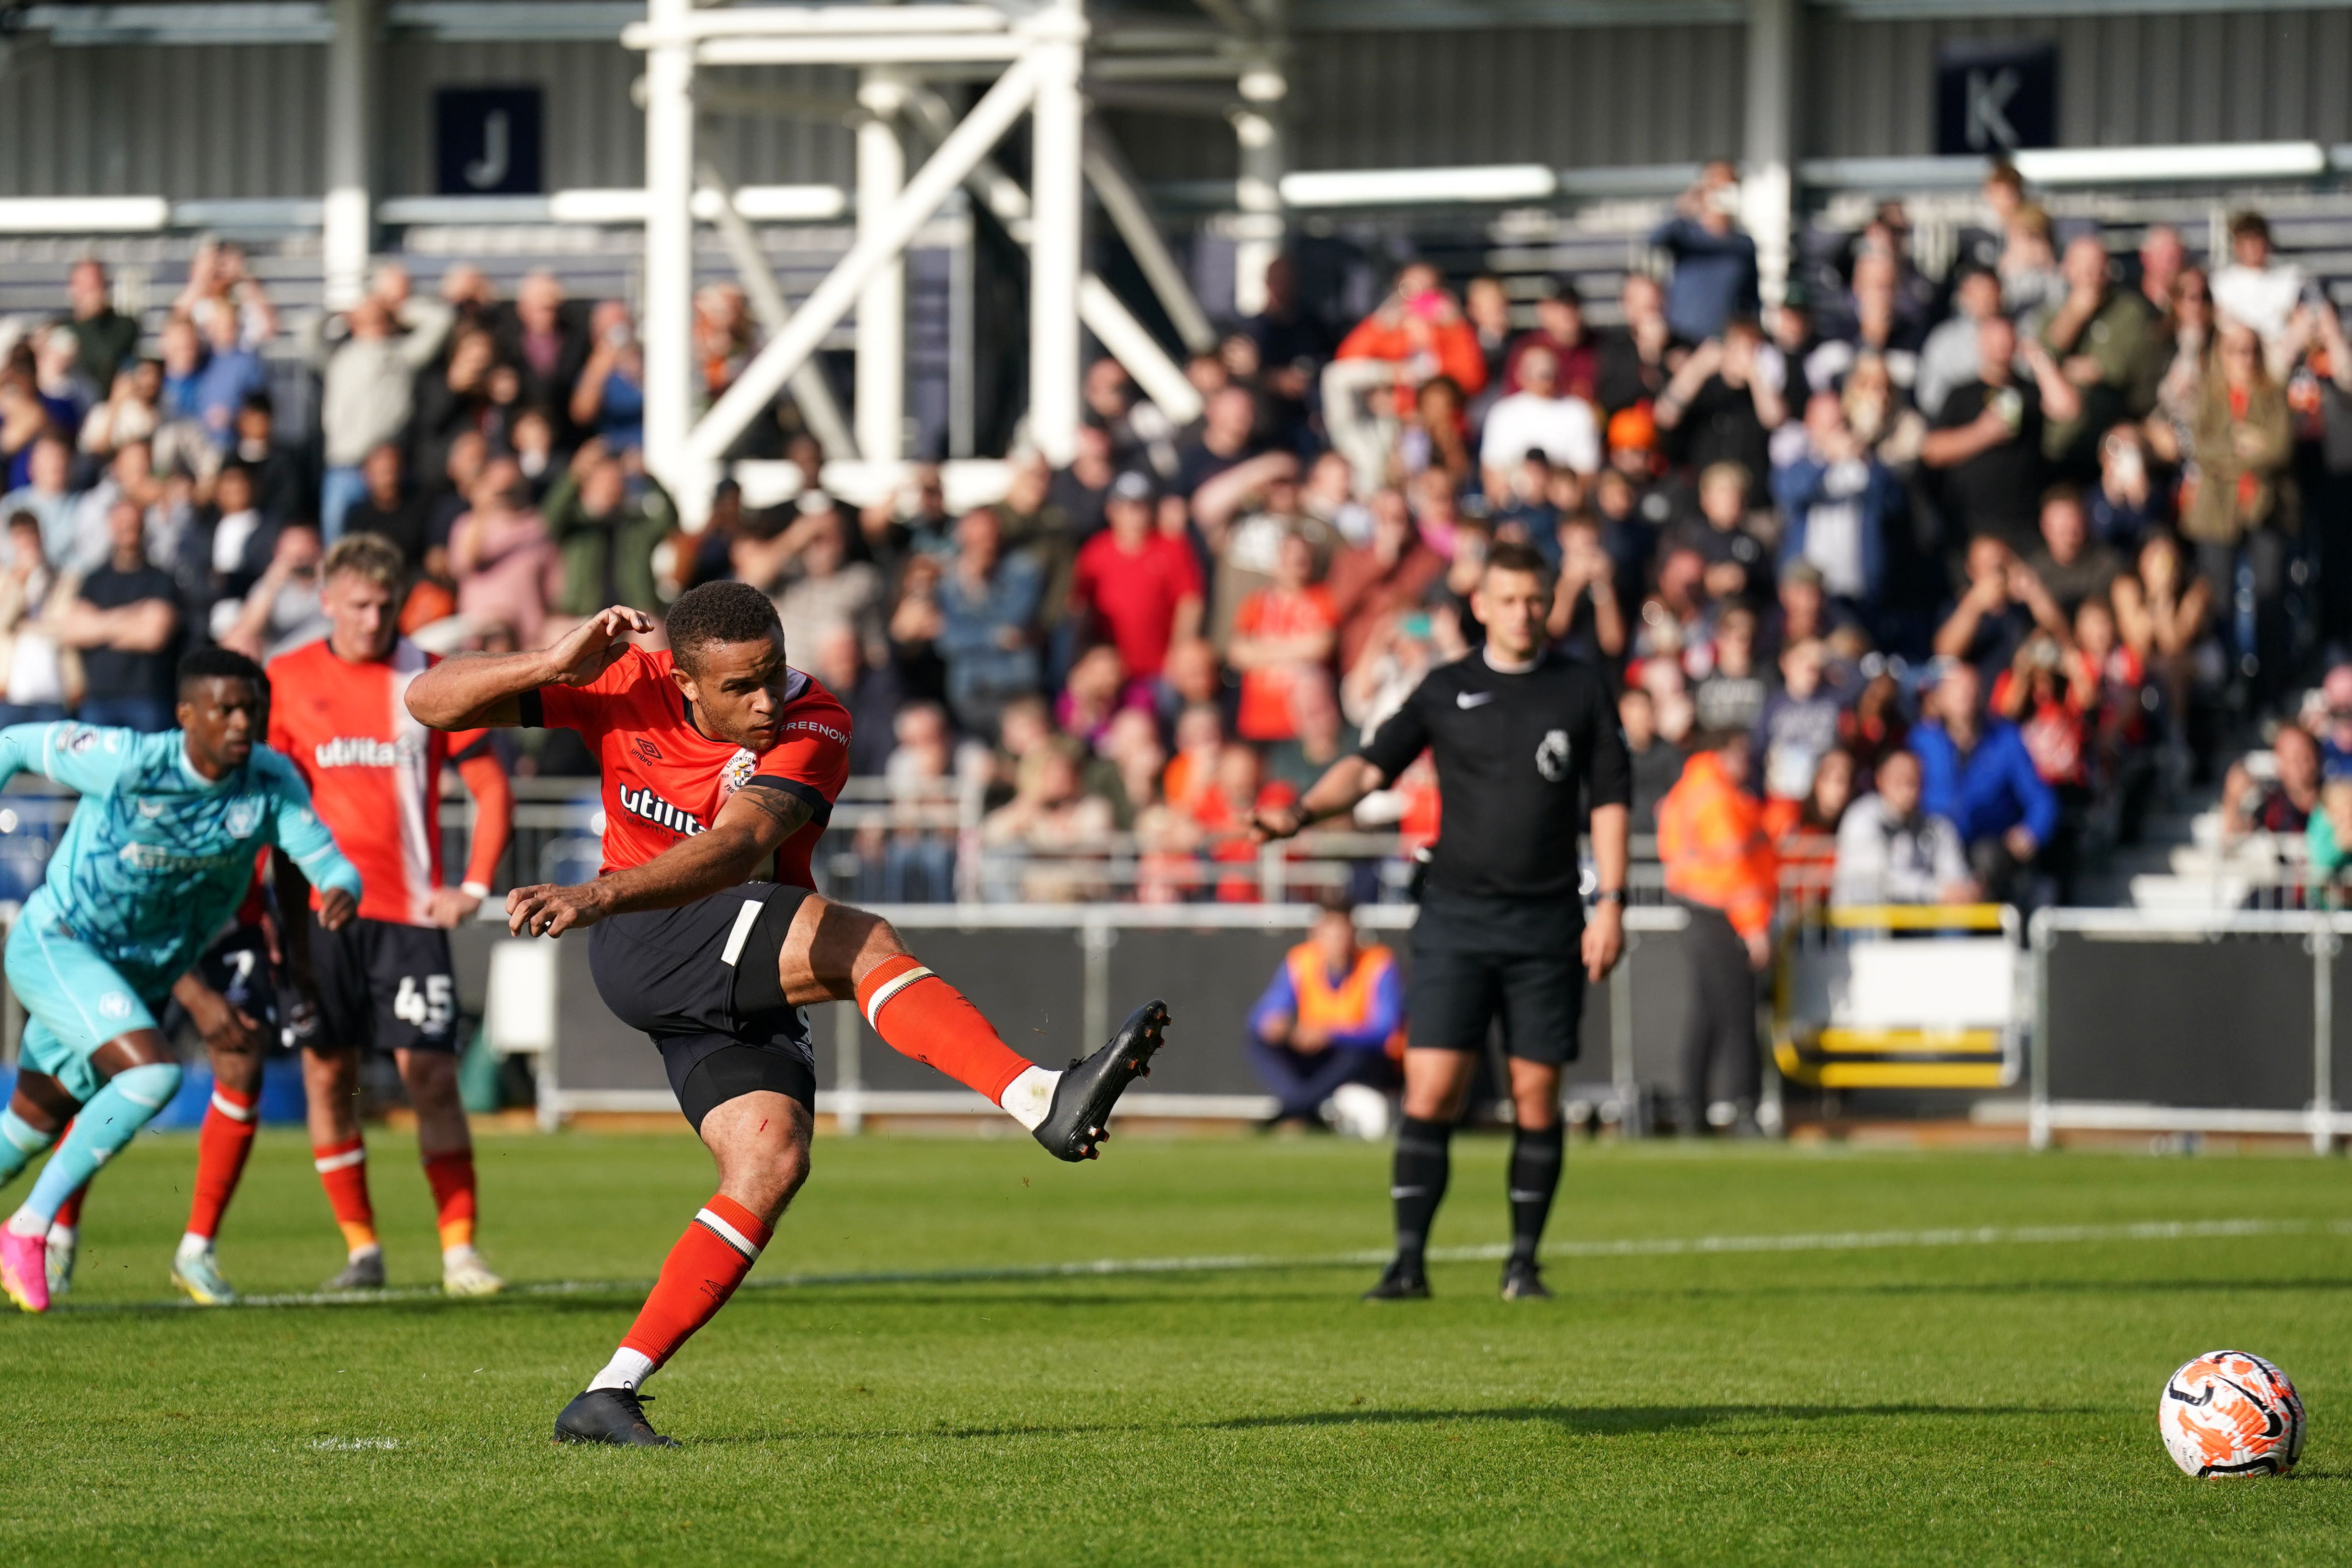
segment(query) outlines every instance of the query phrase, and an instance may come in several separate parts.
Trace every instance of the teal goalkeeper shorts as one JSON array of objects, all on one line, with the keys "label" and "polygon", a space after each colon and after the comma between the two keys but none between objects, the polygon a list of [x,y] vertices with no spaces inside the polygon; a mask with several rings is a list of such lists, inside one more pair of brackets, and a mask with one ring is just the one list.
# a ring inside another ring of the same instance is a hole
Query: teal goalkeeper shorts
[{"label": "teal goalkeeper shorts", "polygon": [[134,1030],[158,1028],[153,1010],[119,970],[88,944],[56,929],[36,913],[37,904],[30,904],[7,936],[5,964],[8,984],[29,1016],[20,1048],[19,1068],[57,1078],[77,1100],[86,1103],[103,1085],[90,1059],[103,1045]]}]

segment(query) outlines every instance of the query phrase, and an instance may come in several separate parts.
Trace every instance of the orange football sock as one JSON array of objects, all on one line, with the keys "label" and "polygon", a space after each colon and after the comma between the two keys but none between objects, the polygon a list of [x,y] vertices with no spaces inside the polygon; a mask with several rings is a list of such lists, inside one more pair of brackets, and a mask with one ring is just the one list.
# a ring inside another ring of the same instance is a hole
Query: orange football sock
[{"label": "orange football sock", "polygon": [[215,1237],[222,1216],[236,1189],[257,1130],[257,1096],[216,1085],[199,1134],[198,1159],[186,1233],[208,1240]]},{"label": "orange football sock", "polygon": [[876,965],[856,985],[856,1002],[868,1023],[888,1046],[1001,1103],[1005,1089],[1032,1064],[1003,1043],[989,1022],[960,992],[909,956],[899,955]]},{"label": "orange football sock", "polygon": [[368,1187],[364,1142],[356,1135],[347,1141],[325,1146],[314,1146],[314,1164],[349,1249],[354,1252],[378,1245]]},{"label": "orange football sock", "polygon": [[621,1342],[621,1351],[644,1358],[648,1370],[659,1367],[724,1305],[759,1256],[772,1233],[748,1208],[722,1194],[715,1194],[694,1218],[666,1259],[662,1271],[633,1325]]},{"label": "orange football sock", "polygon": [[424,1161],[424,1171],[436,1201],[441,1243],[445,1250],[472,1245],[477,1215],[476,1172],[470,1151],[458,1151],[430,1156]]}]

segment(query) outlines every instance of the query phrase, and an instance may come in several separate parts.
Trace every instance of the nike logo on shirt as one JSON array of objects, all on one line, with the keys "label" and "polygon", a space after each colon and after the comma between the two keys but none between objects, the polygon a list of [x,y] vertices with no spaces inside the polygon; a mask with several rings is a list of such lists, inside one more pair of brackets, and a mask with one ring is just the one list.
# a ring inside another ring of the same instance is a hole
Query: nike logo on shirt
[{"label": "nike logo on shirt", "polygon": [[1465,710],[1482,706],[1493,700],[1496,694],[1492,691],[1457,693],[1456,699],[1457,707]]}]

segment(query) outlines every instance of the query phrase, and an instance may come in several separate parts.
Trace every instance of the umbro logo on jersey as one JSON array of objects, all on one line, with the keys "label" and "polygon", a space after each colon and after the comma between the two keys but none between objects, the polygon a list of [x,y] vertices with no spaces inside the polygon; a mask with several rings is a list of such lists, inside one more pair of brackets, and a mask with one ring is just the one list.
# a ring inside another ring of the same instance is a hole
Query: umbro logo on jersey
[{"label": "umbro logo on jersey", "polygon": [[641,736],[635,740],[634,746],[643,759],[652,762],[663,761],[662,753],[657,747],[650,739]]},{"label": "umbro logo on jersey", "polygon": [[320,768],[360,767],[391,768],[401,765],[404,760],[403,742],[386,742],[366,737],[335,737],[314,746],[314,763]]},{"label": "umbro logo on jersey", "polygon": [[631,814],[688,837],[705,831],[705,825],[692,814],[658,796],[647,786],[633,789],[624,784],[618,792],[619,804]]},{"label": "umbro logo on jersey", "polygon": [[1485,705],[1492,701],[1496,694],[1492,691],[1458,693],[1455,700],[1459,709],[1466,710]]}]

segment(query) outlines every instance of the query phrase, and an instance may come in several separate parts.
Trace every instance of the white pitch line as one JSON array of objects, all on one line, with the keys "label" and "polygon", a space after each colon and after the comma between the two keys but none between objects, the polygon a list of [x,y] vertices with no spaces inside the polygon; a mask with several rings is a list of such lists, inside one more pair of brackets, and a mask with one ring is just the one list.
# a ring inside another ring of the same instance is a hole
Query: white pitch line
[{"label": "white pitch line", "polygon": [[[1554,1242],[1542,1248],[1545,1257],[1562,1259],[2193,1240],[2305,1234],[2352,1235],[2352,1220],[2244,1219],[2008,1227],[1993,1226]],[[1292,1257],[1242,1255],[1097,1259],[1048,1264],[916,1270],[793,1274],[746,1280],[741,1289],[753,1290],[909,1284],[957,1284],[1189,1273],[1249,1272],[1381,1266],[1391,1259],[1388,1250],[1367,1250]],[[440,1299],[444,1292],[427,1285],[369,1291],[288,1293],[241,1297],[235,1305],[247,1308],[348,1307]],[[504,1294],[514,1298],[642,1293],[650,1279],[522,1282],[509,1285]],[[53,1311],[89,1312],[199,1309],[184,1300],[112,1303],[59,1302]],[[1496,1261],[1508,1255],[1503,1244],[1430,1249],[1433,1262]]]}]

